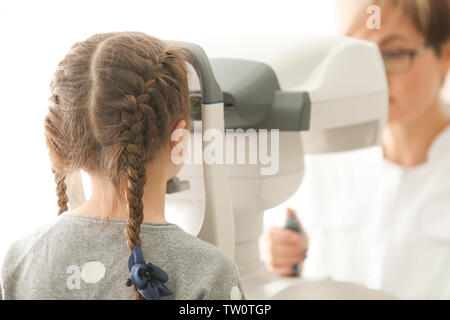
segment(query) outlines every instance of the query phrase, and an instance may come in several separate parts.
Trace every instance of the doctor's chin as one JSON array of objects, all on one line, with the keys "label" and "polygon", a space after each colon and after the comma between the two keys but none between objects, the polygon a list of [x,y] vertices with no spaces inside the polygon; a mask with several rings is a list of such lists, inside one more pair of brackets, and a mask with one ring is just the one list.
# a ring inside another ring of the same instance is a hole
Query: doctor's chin
[{"label": "doctor's chin", "polygon": [[0,129],[4,154],[1,158],[3,209],[0,219],[0,300],[181,300],[168,309],[167,303],[149,302],[172,318],[197,317],[274,316],[295,305],[274,300],[450,300],[450,37],[450,0],[321,0],[284,3],[230,0],[227,5],[211,0],[208,6],[180,1],[153,3],[134,0],[120,4],[101,0],[86,8],[72,0],[58,6],[52,1],[31,2],[24,12],[17,3],[4,4],[7,14],[0,22],[5,32],[2,73],[6,120]]}]

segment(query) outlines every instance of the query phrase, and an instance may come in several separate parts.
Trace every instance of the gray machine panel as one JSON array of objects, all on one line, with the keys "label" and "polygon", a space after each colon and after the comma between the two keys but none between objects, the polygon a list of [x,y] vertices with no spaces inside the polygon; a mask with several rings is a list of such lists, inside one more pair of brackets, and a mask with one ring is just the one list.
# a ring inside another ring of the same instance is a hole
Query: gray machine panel
[{"label": "gray machine panel", "polygon": [[212,58],[210,62],[215,77],[223,93],[225,108],[224,112],[225,118],[225,128],[231,128],[277,129],[284,131],[303,131],[309,129],[310,111],[310,101],[309,96],[306,92],[282,91],[275,73],[268,65],[254,61],[236,59]]}]

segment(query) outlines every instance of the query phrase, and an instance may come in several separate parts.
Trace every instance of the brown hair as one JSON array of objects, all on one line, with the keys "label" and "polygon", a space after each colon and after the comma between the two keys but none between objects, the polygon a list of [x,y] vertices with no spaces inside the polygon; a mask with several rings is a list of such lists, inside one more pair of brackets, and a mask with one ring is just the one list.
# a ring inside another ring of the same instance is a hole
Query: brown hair
[{"label": "brown hair", "polygon": [[[146,182],[146,164],[154,159],[155,155],[168,140],[171,128],[178,120],[189,120],[189,93],[187,75],[186,56],[182,50],[174,45],[140,32],[119,32],[113,33],[95,34],[84,41],[74,44],[59,65],[50,84],[52,104],[45,120],[45,135],[57,187],[59,214],[67,210],[68,198],[66,192],[66,179],[73,173],[82,170],[103,175],[112,183],[116,197],[127,200],[128,208],[128,219],[126,228],[127,242],[130,252],[137,246],[141,246],[140,233],[140,226],[143,220],[143,188]],[[136,299],[142,299],[141,295],[136,290]]]},{"label": "brown hair", "polygon": [[[437,55],[441,54],[442,47],[450,38],[450,0],[353,0],[341,0],[341,9],[351,14],[361,14],[370,5],[377,5],[381,7],[389,6],[397,10],[398,14],[409,17],[418,31],[422,33]],[[348,21],[343,29],[350,27],[351,21]],[[345,18],[349,20],[353,20],[344,12]]]}]

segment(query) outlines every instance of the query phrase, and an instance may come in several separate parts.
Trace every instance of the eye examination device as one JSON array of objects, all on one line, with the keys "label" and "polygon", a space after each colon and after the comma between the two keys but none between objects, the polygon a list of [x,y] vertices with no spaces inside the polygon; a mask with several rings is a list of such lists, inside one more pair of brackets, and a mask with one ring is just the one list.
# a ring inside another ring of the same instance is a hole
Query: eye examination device
[{"label": "eye examination device", "polygon": [[[303,159],[305,154],[341,152],[379,145],[387,116],[389,101],[388,88],[382,57],[376,45],[369,42],[341,36],[322,36],[293,33],[224,35],[209,39],[199,40],[196,44],[179,42],[189,54],[191,73],[190,89],[193,97],[198,96],[198,104],[192,104],[193,114],[188,151],[201,160],[213,142],[219,147],[211,154],[214,161],[187,161],[178,176],[168,183],[166,202],[166,219],[179,225],[188,232],[222,249],[234,259],[239,268],[246,299],[385,299],[389,297],[383,293],[353,284],[330,281],[310,281],[295,277],[280,277],[267,271],[259,257],[258,240],[263,231],[263,212],[277,206],[290,198],[300,186],[305,168]],[[69,199],[75,195],[82,185],[68,185]],[[221,135],[205,137],[212,131]]]}]

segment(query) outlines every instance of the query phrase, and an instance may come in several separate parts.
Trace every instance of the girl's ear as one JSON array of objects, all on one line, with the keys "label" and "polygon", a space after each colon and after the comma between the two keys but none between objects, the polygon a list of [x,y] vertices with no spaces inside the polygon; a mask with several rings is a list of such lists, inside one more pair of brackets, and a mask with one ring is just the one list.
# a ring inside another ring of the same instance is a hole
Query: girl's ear
[{"label": "girl's ear", "polygon": [[183,132],[186,127],[186,123],[185,120],[179,120],[173,127],[170,136],[170,142],[169,140],[170,149],[172,150],[178,143],[183,142]]}]

